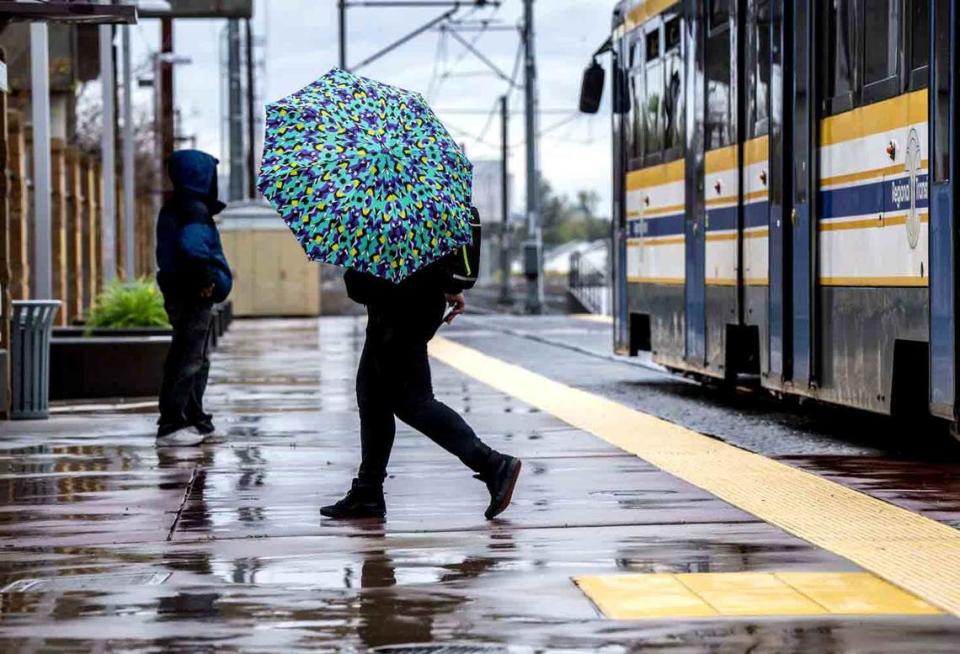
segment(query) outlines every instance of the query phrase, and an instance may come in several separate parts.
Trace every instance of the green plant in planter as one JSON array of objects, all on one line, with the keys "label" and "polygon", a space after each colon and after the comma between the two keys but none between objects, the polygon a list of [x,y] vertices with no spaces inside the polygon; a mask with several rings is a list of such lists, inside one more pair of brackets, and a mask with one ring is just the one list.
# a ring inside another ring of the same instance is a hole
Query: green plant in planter
[{"label": "green plant in planter", "polygon": [[115,281],[108,285],[98,296],[90,313],[87,323],[88,330],[105,328],[168,327],[169,322],[164,306],[162,295],[153,280],[148,278],[142,278],[132,282]]}]

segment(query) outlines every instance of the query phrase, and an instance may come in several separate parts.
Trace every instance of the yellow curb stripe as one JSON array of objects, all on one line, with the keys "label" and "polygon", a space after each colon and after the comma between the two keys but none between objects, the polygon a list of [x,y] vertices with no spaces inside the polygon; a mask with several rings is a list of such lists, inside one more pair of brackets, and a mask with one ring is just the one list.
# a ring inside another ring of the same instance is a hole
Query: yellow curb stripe
[{"label": "yellow curb stripe", "polygon": [[639,457],[669,473],[692,484],[769,523],[847,559],[882,578],[955,615],[960,616],[960,531],[948,526],[783,463],[735,447],[594,394],[561,383],[444,338],[435,338],[430,345],[430,354],[443,363]]}]

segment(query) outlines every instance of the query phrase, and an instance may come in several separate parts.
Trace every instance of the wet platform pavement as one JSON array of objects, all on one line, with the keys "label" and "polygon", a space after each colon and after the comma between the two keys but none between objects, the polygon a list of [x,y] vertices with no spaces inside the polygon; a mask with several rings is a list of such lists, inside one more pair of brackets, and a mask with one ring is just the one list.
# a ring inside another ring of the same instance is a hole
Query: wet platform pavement
[{"label": "wet platform pavement", "polygon": [[[433,362],[436,394],[464,415],[488,444],[523,458],[526,465],[512,506],[498,521],[484,521],[485,489],[456,461],[420,435],[401,425],[387,483],[388,520],[351,524],[321,520],[317,508],[347,488],[360,455],[352,380],[363,337],[363,321],[355,318],[237,322],[216,355],[208,402],[225,437],[198,449],[155,450],[152,414],[115,411],[57,416],[45,423],[0,424],[0,651],[178,650],[353,651],[410,643],[509,647],[510,651],[622,651],[658,647],[672,651],[958,651],[960,622],[951,614],[804,615],[761,611],[764,615],[611,619],[574,582],[575,578],[630,574],[862,572],[862,568],[550,414],[442,363]],[[608,325],[563,317],[538,319],[470,316],[443,334],[453,342],[814,473],[952,527],[960,521],[957,464],[937,453],[929,457],[897,450],[887,439],[849,433],[848,424],[886,424],[834,413],[819,418],[712,391],[631,363],[610,361]]]}]

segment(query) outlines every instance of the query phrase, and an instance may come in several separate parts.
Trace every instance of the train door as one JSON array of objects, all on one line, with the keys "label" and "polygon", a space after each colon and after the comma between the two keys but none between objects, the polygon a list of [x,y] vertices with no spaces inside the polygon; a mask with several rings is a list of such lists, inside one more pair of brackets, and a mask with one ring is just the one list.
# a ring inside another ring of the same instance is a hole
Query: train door
[{"label": "train door", "polygon": [[742,142],[740,169],[742,214],[741,230],[740,271],[742,311],[740,316],[750,335],[748,353],[759,355],[759,361],[750,362],[749,370],[768,371],[765,327],[767,320],[769,257],[770,189],[769,129],[770,123],[771,20],[769,0],[746,0],[743,6],[744,13],[739,32],[745,34],[742,45],[743,59],[741,93],[741,114],[743,118],[740,130]]},{"label": "train door", "polygon": [[960,0],[931,0],[931,46],[929,108],[929,143],[931,179],[929,192],[930,330],[930,408],[932,413],[952,421],[957,419],[957,388],[958,302],[957,298],[958,260],[958,229],[956,223],[957,196],[953,185],[960,177],[956,118],[959,107],[957,101],[958,67],[958,21],[960,17]]},{"label": "train door", "polygon": [[613,94],[612,128],[613,140],[613,192],[612,233],[610,257],[612,277],[612,312],[614,320],[613,340],[614,352],[628,353],[630,346],[630,333],[627,282],[627,225],[625,187],[625,178],[627,167],[627,121],[631,117],[623,110],[630,101],[632,80],[623,72],[629,64],[624,39],[612,39],[612,68],[613,73],[611,83]]},{"label": "train door", "polygon": [[737,0],[708,0],[703,24],[703,98],[703,162],[697,186],[704,217],[703,223],[704,243],[703,249],[704,315],[704,359],[708,374],[725,376],[725,348],[737,348],[735,343],[726,343],[729,325],[738,325],[739,295],[740,193],[739,79],[737,69],[741,59],[738,55]]},{"label": "train door", "polygon": [[792,96],[792,69],[791,65],[793,36],[791,28],[792,0],[770,0],[770,48],[769,183],[769,257],[767,365],[762,372],[768,384],[777,387],[790,378],[792,349],[791,330],[793,325],[791,318],[792,251],[788,214],[791,197],[792,169],[792,102],[784,101]]},{"label": "train door", "polygon": [[795,386],[809,386],[815,384],[817,318],[816,311],[817,256],[816,252],[817,236],[816,206],[817,118],[815,70],[817,34],[815,30],[817,5],[806,0],[794,0],[792,33],[793,38],[793,119],[790,125],[793,147],[793,200],[790,215],[792,234],[792,283],[790,287],[792,296],[792,379]]},{"label": "train door", "polygon": [[685,190],[686,203],[685,228],[685,359],[693,368],[702,369],[705,363],[705,340],[706,324],[705,301],[705,263],[706,235],[704,193],[704,159],[703,136],[705,99],[704,50],[705,4],[699,0],[687,0],[686,43],[686,93],[688,102],[686,116]]}]

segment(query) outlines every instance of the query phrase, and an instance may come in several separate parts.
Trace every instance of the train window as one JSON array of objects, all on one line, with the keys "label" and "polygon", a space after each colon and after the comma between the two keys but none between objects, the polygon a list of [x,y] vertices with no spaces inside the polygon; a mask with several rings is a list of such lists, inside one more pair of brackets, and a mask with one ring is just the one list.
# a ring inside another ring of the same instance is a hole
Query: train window
[{"label": "train window", "polygon": [[707,38],[705,53],[705,62],[707,89],[705,120],[705,148],[709,150],[726,146],[732,142],[731,89],[731,54],[729,30],[724,30]]},{"label": "train window", "polygon": [[665,24],[666,37],[665,42],[666,52],[664,58],[665,90],[664,88],[663,113],[665,159],[679,158],[684,139],[683,74],[683,60],[680,46],[681,40],[681,19],[679,15],[667,20]]},{"label": "train window", "polygon": [[680,16],[675,16],[666,21],[665,26],[665,51],[668,53],[675,50],[679,50],[681,39],[681,20]]},{"label": "train window", "polygon": [[633,159],[642,159],[644,152],[644,146],[646,131],[646,121],[645,104],[646,88],[643,68],[642,66],[630,72],[630,79],[632,96],[630,114],[630,126],[628,140],[629,156]]},{"label": "train window", "polygon": [[748,101],[747,132],[748,139],[768,134],[770,60],[769,7],[767,1],[763,0],[752,7],[746,45]]},{"label": "train window", "polygon": [[902,42],[901,0],[864,0],[864,30],[863,35],[864,69],[863,103],[868,103],[891,97],[900,91],[899,79],[900,65],[900,58],[903,51]]},{"label": "train window", "polygon": [[651,61],[658,58],[660,55],[660,29],[656,29],[646,34],[646,61]]},{"label": "train window", "polygon": [[930,41],[929,0],[920,1],[914,0],[909,2],[910,10],[910,67],[909,89],[914,90],[928,87],[929,68],[928,66]]},{"label": "train window", "polygon": [[824,109],[827,116],[852,109],[854,105],[854,93],[858,84],[858,36],[860,24],[858,6],[858,0],[832,0],[826,9],[827,29],[827,48],[828,54],[825,58],[825,74],[823,78],[826,87],[824,91]]},{"label": "train window", "polygon": [[719,28],[727,25],[730,14],[730,0],[710,0],[709,5],[709,26],[711,30]]},{"label": "train window", "polygon": [[935,131],[933,165],[934,165],[934,182],[950,181],[950,152],[949,143],[950,121],[950,72],[954,64],[951,60],[951,50],[949,22],[950,16],[950,0],[935,0],[935,23],[939,28],[935,31],[934,54],[936,65],[934,120]]},{"label": "train window", "polygon": [[663,114],[662,103],[664,84],[664,61],[660,54],[660,30],[659,26],[646,35],[645,94],[645,101],[642,110],[645,115],[644,119],[646,127],[644,146],[645,157],[648,164],[657,163],[662,157],[664,130],[662,118]]}]

